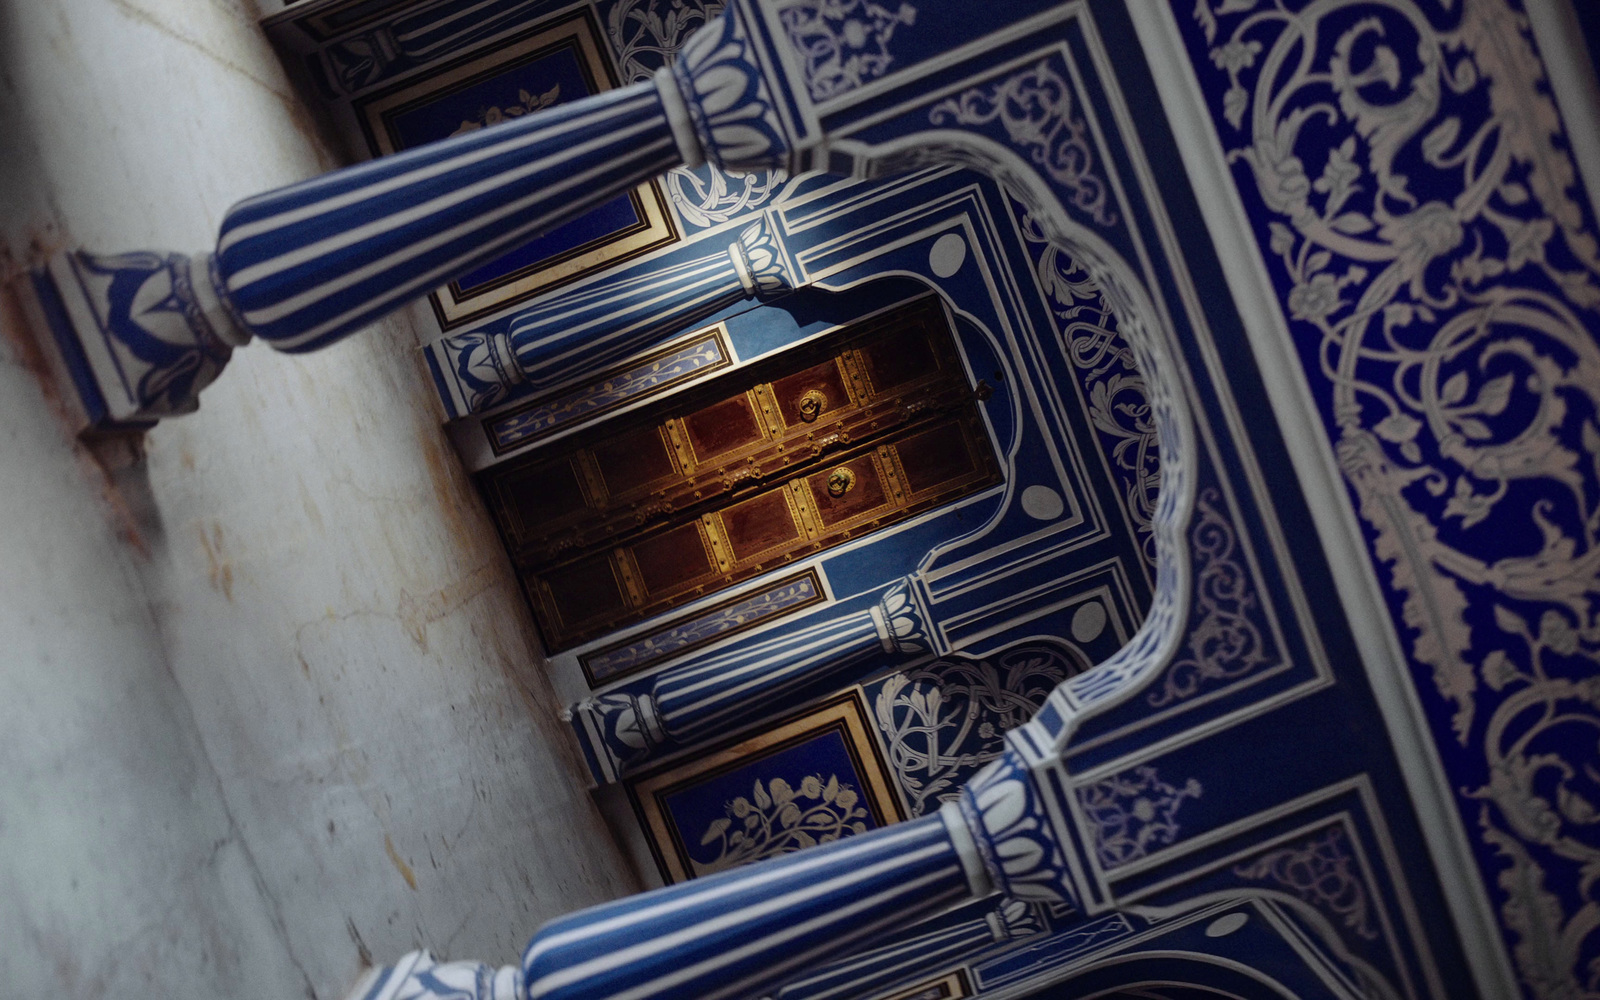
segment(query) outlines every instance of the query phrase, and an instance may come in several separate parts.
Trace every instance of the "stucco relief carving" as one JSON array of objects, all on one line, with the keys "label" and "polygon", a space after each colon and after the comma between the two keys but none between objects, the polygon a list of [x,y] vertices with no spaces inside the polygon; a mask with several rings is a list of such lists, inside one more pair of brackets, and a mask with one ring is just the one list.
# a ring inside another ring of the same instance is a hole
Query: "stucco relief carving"
[{"label": "stucco relief carving", "polygon": [[[625,84],[649,79],[657,69],[668,62],[691,34],[717,17],[725,6],[720,0],[683,0],[663,12],[647,0],[621,0],[606,13],[606,30]],[[695,227],[705,228],[724,223],[766,204],[781,188],[788,175],[778,169],[731,175],[708,164],[697,168],[677,167],[665,176],[668,193],[684,222]]]},{"label": "stucco relief carving", "polygon": [[991,84],[975,87],[934,105],[929,113],[930,124],[978,126],[998,122],[1011,143],[1023,149],[1030,160],[1070,194],[1070,203],[1105,227],[1117,225],[1117,215],[1108,202],[1108,189],[1095,168],[1095,155],[1085,120],[1076,108],[1077,96],[1066,80],[1046,58],[1028,69]]},{"label": "stucco relief carving", "polygon": [[791,44],[804,60],[803,76],[812,99],[820,102],[847,92],[888,72],[894,60],[889,48],[897,27],[915,25],[916,7],[903,1],[896,7],[867,0],[799,0],[784,7],[779,16]]},{"label": "stucco relief carving", "polygon": [[1280,0],[1229,0],[1196,5],[1189,37],[1225,150],[1252,211],[1264,255],[1372,546],[1401,632],[1441,735],[1471,750],[1471,773],[1457,775],[1463,816],[1501,860],[1498,902],[1522,979],[1536,997],[1573,996],[1600,988],[1600,901],[1595,895],[1600,774],[1589,764],[1600,719],[1600,608],[1600,345],[1600,246],[1524,16],[1508,0],[1469,0],[1455,8],[1348,0],[1292,9]]},{"label": "stucco relief carving", "polygon": [[1181,829],[1176,817],[1185,801],[1200,798],[1204,789],[1198,780],[1190,778],[1181,785],[1173,785],[1162,779],[1156,767],[1143,765],[1124,773],[1115,775],[1079,789],[1078,799],[1092,832],[1096,854],[1103,868],[1112,869],[1144,857],[1156,848],[1173,843]]},{"label": "stucco relief carving", "polygon": [[1243,878],[1263,881],[1284,888],[1329,914],[1352,932],[1368,940],[1377,938],[1379,932],[1375,924],[1368,892],[1342,828],[1334,826],[1289,846],[1276,849],[1234,866],[1234,873]]},{"label": "stucco relief carving", "polygon": [[1196,502],[1196,516],[1190,534],[1195,561],[1194,604],[1182,654],[1168,667],[1157,687],[1145,696],[1150,707],[1161,708],[1189,698],[1224,683],[1245,677],[1272,661],[1264,632],[1251,615],[1260,613],[1260,602],[1249,574],[1237,551],[1237,531],[1224,514],[1219,491],[1214,487],[1203,490]]},{"label": "stucco relief carving", "polygon": [[1035,218],[1012,200],[1034,263],[1035,273],[1055,315],[1064,350],[1077,371],[1089,399],[1090,419],[1119,483],[1125,511],[1141,543],[1140,553],[1152,573],[1156,563],[1153,519],[1161,482],[1161,460],[1159,439],[1145,379],[1137,367],[1132,350],[1119,331],[1118,320],[1104,294],[1079,261],[1048,240]]},{"label": "stucco relief carving", "polygon": [[907,797],[912,815],[922,815],[955,794],[960,781],[975,769],[999,756],[1004,751],[1004,733],[1027,721],[1061,681],[1073,671],[1073,664],[1060,652],[1044,647],[1015,649],[985,661],[958,659],[929,664],[888,676],[873,698],[873,711],[886,745],[888,762]]}]

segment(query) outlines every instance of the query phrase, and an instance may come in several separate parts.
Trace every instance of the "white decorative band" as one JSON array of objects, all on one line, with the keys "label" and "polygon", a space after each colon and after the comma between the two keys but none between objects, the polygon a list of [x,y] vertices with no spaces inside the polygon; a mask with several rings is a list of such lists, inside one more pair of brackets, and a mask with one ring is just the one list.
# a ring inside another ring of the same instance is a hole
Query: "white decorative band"
[{"label": "white decorative band", "polygon": [[748,256],[741,242],[736,241],[728,245],[727,252],[732,262],[741,285],[747,297],[756,295],[757,287],[753,274]]},{"label": "white decorative band", "polygon": [[986,897],[996,891],[988,869],[980,853],[972,832],[959,805],[953,801],[947,801],[941,806],[939,814],[965,874],[972,897],[978,899]]},{"label": "white decorative band", "polygon": [[696,134],[685,102],[671,67],[667,66],[657,70],[653,78],[659,93],[662,107],[684,165],[689,168],[696,168],[705,163],[704,152]]},{"label": "white decorative band", "polygon": [[667,734],[654,698],[648,694],[641,694],[638,699],[638,714],[641,725],[652,742],[658,745],[666,741]]},{"label": "white decorative band", "polygon": [[897,649],[893,635],[881,609],[878,605],[872,605],[868,610],[882,648],[885,653],[893,653]]},{"label": "white decorative band", "polygon": [[190,285],[197,305],[202,315],[214,334],[225,343],[234,347],[245,347],[251,340],[253,335],[239,322],[232,309],[230,302],[218,294],[217,290],[221,285],[215,272],[214,255],[210,253],[201,253],[190,256],[188,263]]},{"label": "white decorative band", "polygon": [[1003,943],[1009,939],[1010,935],[1008,930],[998,913],[991,911],[984,916],[994,941]]}]

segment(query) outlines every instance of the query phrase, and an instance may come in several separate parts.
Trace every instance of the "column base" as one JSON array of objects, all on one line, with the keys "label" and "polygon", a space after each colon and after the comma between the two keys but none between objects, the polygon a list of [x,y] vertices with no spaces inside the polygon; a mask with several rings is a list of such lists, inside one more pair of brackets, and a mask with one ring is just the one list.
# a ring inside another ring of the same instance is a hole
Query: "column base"
[{"label": "column base", "polygon": [[25,321],[62,389],[78,434],[122,434],[143,432],[164,417],[191,412],[198,407],[198,393],[221,373],[234,348],[247,342],[212,289],[208,255],[137,253],[103,256],[76,251],[58,254],[13,284]]}]

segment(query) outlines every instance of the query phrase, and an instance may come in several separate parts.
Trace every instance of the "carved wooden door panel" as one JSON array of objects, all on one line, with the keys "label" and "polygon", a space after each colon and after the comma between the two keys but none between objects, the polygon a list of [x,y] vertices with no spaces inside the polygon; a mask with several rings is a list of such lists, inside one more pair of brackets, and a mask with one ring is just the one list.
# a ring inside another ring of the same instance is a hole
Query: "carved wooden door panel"
[{"label": "carved wooden door panel", "polygon": [[550,649],[556,652],[992,485],[1001,475],[956,354],[948,319],[937,299],[922,299],[703,386],[488,470],[479,478]]}]

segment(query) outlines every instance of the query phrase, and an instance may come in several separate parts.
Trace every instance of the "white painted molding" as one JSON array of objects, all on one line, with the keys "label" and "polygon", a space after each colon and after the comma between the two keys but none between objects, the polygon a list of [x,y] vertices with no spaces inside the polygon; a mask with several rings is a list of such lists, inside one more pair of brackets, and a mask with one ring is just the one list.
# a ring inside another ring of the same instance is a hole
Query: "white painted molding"
[{"label": "white painted molding", "polygon": [[1591,3],[1595,0],[1534,0],[1526,5],[1526,11],[1579,171],[1592,205],[1600,206],[1600,91],[1582,32],[1570,3],[1575,2]]}]

